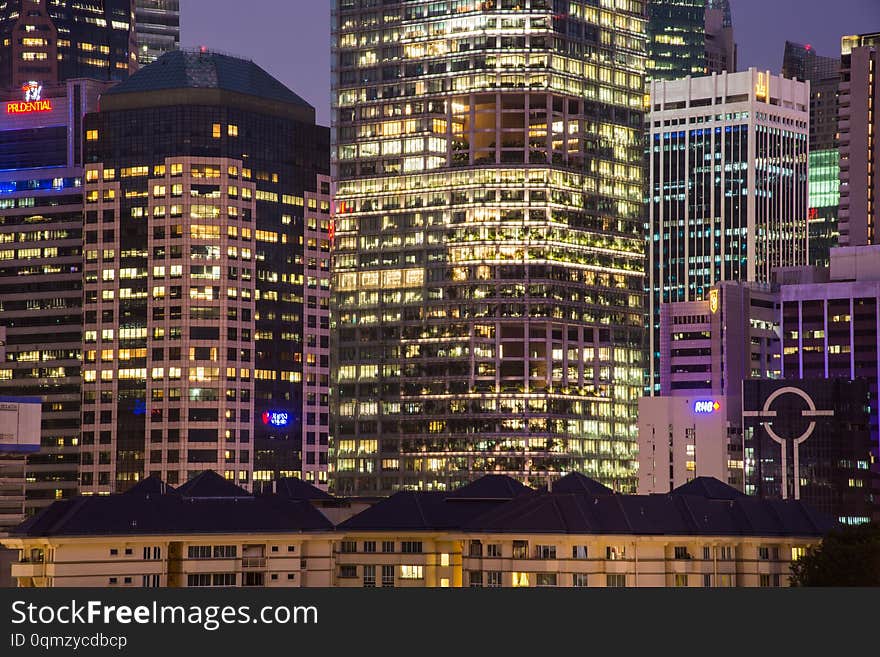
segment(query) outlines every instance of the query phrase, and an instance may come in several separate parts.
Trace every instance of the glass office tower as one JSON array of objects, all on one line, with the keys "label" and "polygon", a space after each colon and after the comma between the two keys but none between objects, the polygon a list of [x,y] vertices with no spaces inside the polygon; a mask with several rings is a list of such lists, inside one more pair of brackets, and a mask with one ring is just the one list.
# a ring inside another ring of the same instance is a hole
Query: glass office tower
[{"label": "glass office tower", "polygon": [[640,391],[643,291],[642,192],[645,36],[644,3],[639,0],[561,3],[550,0],[474,0],[395,2],[337,0],[333,15],[335,217],[333,391],[335,406],[330,478],[338,493],[376,494],[402,489],[449,489],[488,471],[539,483],[570,471],[582,471],[622,490],[635,490],[637,401]]}]

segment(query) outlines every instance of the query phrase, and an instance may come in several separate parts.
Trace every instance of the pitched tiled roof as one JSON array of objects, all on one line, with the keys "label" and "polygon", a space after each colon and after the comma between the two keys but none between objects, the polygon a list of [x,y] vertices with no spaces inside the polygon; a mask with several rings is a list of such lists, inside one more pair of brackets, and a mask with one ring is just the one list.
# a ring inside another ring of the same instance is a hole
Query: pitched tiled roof
[{"label": "pitched tiled roof", "polygon": [[122,94],[181,89],[219,89],[310,108],[311,105],[252,61],[208,51],[178,51],[167,52],[154,62],[142,68],[127,79],[106,91],[104,95],[114,96]]},{"label": "pitched tiled roof", "polygon": [[552,492],[567,493],[588,493],[596,495],[610,495],[615,493],[612,489],[578,472],[572,472],[553,482],[551,488]]},{"label": "pitched tiled roof", "polygon": [[712,477],[700,476],[684,484],[672,491],[679,494],[690,494],[697,495],[711,499],[736,499],[742,497],[746,494]]},{"label": "pitched tiled roof", "polygon": [[302,500],[333,500],[335,498],[326,492],[298,478],[281,478],[275,482],[275,493],[287,499]]},{"label": "pitched tiled roof", "polygon": [[511,499],[521,494],[534,491],[520,482],[506,475],[484,475],[478,479],[449,493],[447,497],[456,498],[498,500]]},{"label": "pitched tiled roof", "polygon": [[212,470],[206,470],[177,488],[176,492],[187,498],[237,498],[252,497],[249,492],[231,482]]}]

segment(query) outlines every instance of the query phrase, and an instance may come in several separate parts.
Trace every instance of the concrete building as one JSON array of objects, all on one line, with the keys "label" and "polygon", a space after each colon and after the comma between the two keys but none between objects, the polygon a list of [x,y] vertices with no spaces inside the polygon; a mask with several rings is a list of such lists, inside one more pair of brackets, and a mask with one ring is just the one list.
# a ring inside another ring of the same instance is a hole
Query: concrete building
[{"label": "concrete building", "polygon": [[839,242],[841,246],[856,246],[880,243],[880,233],[877,229],[880,203],[880,175],[876,172],[880,160],[880,141],[877,134],[878,117],[877,113],[880,102],[880,32],[842,37],[842,45],[839,122],[840,138],[840,185]]},{"label": "concrete building", "polygon": [[329,130],[315,124],[315,109],[252,62],[214,53],[173,51],[102,95],[100,111],[86,118],[84,323],[81,487],[85,493],[123,492],[147,476],[157,476],[174,485],[212,468],[247,488],[269,486],[272,480],[297,475],[326,486],[329,413],[329,345],[330,223]]},{"label": "concrete building", "polygon": [[125,79],[137,66],[135,47],[136,42],[133,4],[132,0],[93,0],[89,2],[76,2],[72,0],[7,0],[0,5],[0,89],[20,87],[34,81],[47,86],[78,78],[112,81]]},{"label": "concrete building", "polygon": [[[543,480],[582,470],[621,490],[634,490],[636,482],[636,413],[641,384],[643,321],[643,151],[645,26],[642,1],[600,8],[576,2],[564,17],[550,0],[438,3],[427,0],[382,3],[381,8],[337,0],[333,14],[334,167],[338,182],[334,264],[335,360],[334,487],[343,494],[384,494],[400,489],[450,490],[485,472],[507,473],[525,480]],[[601,60],[584,55],[602,50]]]},{"label": "concrete building", "polygon": [[26,479],[26,456],[40,450],[42,398],[0,397],[0,537],[25,519]]},{"label": "concrete building", "polygon": [[[880,375],[880,314],[880,245],[831,249],[831,270],[811,270],[780,272],[782,312],[782,337],[783,343],[782,372],[785,379],[862,379],[867,381],[871,400],[877,400]],[[871,402],[870,427],[875,464],[880,443],[877,404]]]},{"label": "concrete building", "polygon": [[179,49],[180,45],[180,0],[134,0],[137,49],[137,58],[139,66],[144,66],[154,61],[167,52]]},{"label": "concrete building", "polygon": [[25,91],[0,92],[0,331],[4,347],[0,349],[0,395],[37,397],[43,400],[41,451],[28,457],[27,514],[77,494],[80,430],[80,377],[82,330],[83,151],[84,147],[83,120],[86,113],[97,109],[98,97],[108,84],[85,80],[72,80],[60,85],[40,87],[38,99],[25,100]]},{"label": "concrete building", "polygon": [[647,4],[648,19],[647,28],[648,58],[646,66],[647,80],[672,80],[686,77],[690,75],[699,76],[725,72],[736,72],[736,44],[734,40],[730,5],[728,0],[650,0]]},{"label": "concrete building", "polygon": [[621,495],[575,472],[555,481],[552,492],[530,489],[507,477],[489,475],[453,492],[400,492],[333,526],[321,510],[344,510],[348,502],[332,499],[300,482],[272,495],[253,496],[210,472],[175,490],[151,478],[124,494],[67,500],[19,527],[5,543],[19,552],[11,571],[20,587],[94,586],[99,587],[403,587],[757,587],[787,586],[791,564],[835,525],[834,521],[796,500],[762,500],[748,497],[716,480],[702,477],[664,495]]},{"label": "concrete building", "polygon": [[772,284],[725,281],[713,286],[703,300],[661,304],[660,368],[662,396],[695,395],[730,397],[737,408],[742,380],[749,378],[779,378],[781,373],[781,352],[778,287]]},{"label": "concrete building", "polygon": [[658,396],[641,398],[639,404],[639,494],[666,493],[698,477],[711,477],[727,483],[738,490],[742,490],[742,444],[736,406],[723,396],[703,396],[697,395],[669,397]]},{"label": "concrete building", "polygon": [[809,265],[828,266],[830,259],[830,249],[838,244],[838,215],[840,203],[840,166],[838,118],[838,99],[840,80],[840,58],[819,56],[810,44],[803,45],[787,41],[785,45],[782,72],[783,77],[810,81],[810,145],[809,170]]},{"label": "concrete building", "polygon": [[660,310],[663,303],[704,300],[712,287],[721,281],[769,282],[774,268],[807,264],[807,169],[809,122],[809,83],[790,80],[752,69],[747,72],[651,83],[649,202],[649,217],[647,226],[649,360],[647,387],[651,395],[661,392]]},{"label": "concrete building", "polygon": [[871,401],[867,381],[832,378],[817,378],[812,380],[748,380],[743,383],[743,406],[744,492],[766,499],[795,499],[837,519],[842,524],[860,524],[869,522],[877,513],[877,474],[869,469],[872,462],[869,422]]},{"label": "concrete building", "polygon": [[659,396],[640,399],[639,432],[640,464],[639,493],[666,492],[697,476],[712,476],[741,490],[743,467],[741,401],[743,381],[750,378],[776,379],[781,376],[780,302],[778,288],[770,284],[725,281],[712,286],[705,300],[667,303],[661,305],[660,371],[662,384]]}]

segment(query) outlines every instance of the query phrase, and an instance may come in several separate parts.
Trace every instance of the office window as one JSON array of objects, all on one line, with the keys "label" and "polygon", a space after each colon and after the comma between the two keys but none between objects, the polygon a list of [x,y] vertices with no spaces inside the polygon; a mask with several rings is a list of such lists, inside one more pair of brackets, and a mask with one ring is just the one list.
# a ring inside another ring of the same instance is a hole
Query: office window
[{"label": "office window", "polygon": [[529,555],[528,554],[528,541],[515,540],[513,543],[513,559],[527,559]]},{"label": "office window", "polygon": [[530,586],[529,581],[529,573],[519,572],[512,572],[512,587],[526,587]]},{"label": "office window", "polygon": [[536,545],[536,557],[540,559],[556,559],[556,545]]},{"label": "office window", "polygon": [[400,565],[400,575],[401,579],[409,579],[413,580],[418,579],[423,579],[423,566],[419,565]]},{"label": "office window", "polygon": [[376,587],[376,565],[364,565],[363,568],[363,586],[366,588],[372,588]]},{"label": "office window", "polygon": [[626,587],[626,574],[606,574],[606,587]]},{"label": "office window", "polygon": [[536,576],[536,586],[541,587],[553,587],[557,586],[557,573],[537,573]]}]

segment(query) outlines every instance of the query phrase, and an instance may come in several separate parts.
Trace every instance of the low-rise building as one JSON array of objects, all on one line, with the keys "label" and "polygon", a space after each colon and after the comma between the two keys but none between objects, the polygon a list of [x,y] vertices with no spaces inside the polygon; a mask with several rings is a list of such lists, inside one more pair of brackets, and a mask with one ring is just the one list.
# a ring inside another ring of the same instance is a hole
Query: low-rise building
[{"label": "low-rise building", "polygon": [[750,497],[714,479],[701,477],[662,495],[621,495],[580,474],[569,474],[543,490],[532,490],[505,476],[487,476],[453,492],[403,491],[377,502],[335,525],[327,517],[358,509],[356,502],[333,498],[307,485],[282,484],[271,494],[253,495],[209,471],[175,490],[152,478],[121,495],[83,497],[59,502],[14,530],[6,544],[20,551],[11,571],[19,586],[178,587],[216,586],[373,587],[529,587],[786,586],[791,564],[837,523],[796,500],[764,500]]}]

